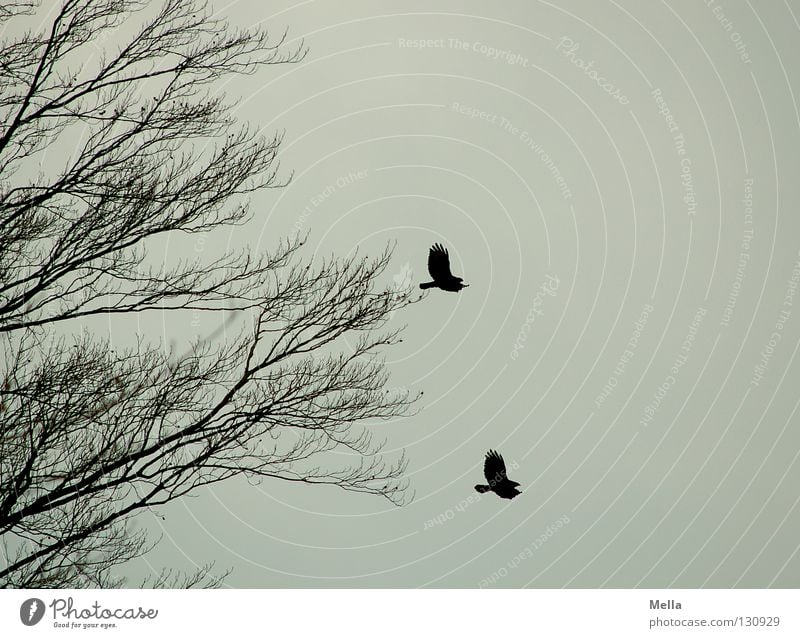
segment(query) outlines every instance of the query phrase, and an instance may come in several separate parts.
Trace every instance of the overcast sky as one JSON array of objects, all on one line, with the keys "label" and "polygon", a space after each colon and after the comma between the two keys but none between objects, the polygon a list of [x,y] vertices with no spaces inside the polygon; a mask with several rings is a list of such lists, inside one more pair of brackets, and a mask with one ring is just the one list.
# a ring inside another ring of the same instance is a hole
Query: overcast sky
[{"label": "overcast sky", "polygon": [[[216,561],[218,568],[234,567],[228,587],[800,587],[798,483],[800,479],[799,361],[800,297],[792,297],[800,272],[798,190],[800,7],[799,2],[586,0],[490,3],[464,0],[435,2],[214,0],[210,5],[236,25],[261,25],[307,43],[310,53],[301,65],[268,68],[224,87],[239,117],[265,132],[285,131],[280,166],[295,178],[288,188],[258,194],[248,228],[204,239],[220,247],[246,241],[264,251],[298,228],[310,232],[307,254],[375,252],[396,241],[390,274],[396,282],[425,280],[426,250],[436,241],[448,246],[455,270],[471,286],[458,294],[436,292],[391,320],[407,328],[402,343],[386,352],[392,387],[425,391],[416,416],[376,426],[392,456],[406,449],[415,501],[399,509],[376,497],[279,482],[228,481],[140,520],[164,536],[158,548],[129,569],[131,574]],[[489,448],[499,450],[524,493],[512,502],[474,492]],[[155,337],[211,329],[208,323],[149,318],[137,328]]]}]

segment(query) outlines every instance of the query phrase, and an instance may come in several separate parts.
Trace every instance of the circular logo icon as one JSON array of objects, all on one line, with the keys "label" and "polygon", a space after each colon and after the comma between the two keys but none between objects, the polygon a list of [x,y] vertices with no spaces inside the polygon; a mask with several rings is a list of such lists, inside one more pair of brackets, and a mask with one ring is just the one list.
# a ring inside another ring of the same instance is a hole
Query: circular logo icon
[{"label": "circular logo icon", "polygon": [[27,626],[31,626],[35,625],[43,618],[45,611],[45,606],[43,601],[37,598],[31,598],[24,601],[20,608],[20,618],[23,624]]}]

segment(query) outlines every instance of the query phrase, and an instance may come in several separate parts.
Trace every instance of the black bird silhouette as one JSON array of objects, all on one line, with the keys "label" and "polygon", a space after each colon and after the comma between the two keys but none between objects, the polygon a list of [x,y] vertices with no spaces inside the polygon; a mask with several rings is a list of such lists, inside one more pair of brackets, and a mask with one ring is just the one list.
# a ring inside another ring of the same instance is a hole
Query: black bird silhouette
[{"label": "black bird silhouette", "polygon": [[502,456],[492,449],[486,455],[484,466],[484,474],[489,485],[475,485],[475,489],[480,493],[492,491],[502,498],[512,499],[522,493],[517,489],[519,483],[509,480],[507,476],[506,467]]},{"label": "black bird silhouette", "polygon": [[436,287],[446,291],[457,292],[468,285],[463,283],[463,278],[453,276],[450,269],[449,252],[439,243],[433,245],[429,252],[428,261],[428,269],[433,281],[421,283],[420,288],[425,289]]}]

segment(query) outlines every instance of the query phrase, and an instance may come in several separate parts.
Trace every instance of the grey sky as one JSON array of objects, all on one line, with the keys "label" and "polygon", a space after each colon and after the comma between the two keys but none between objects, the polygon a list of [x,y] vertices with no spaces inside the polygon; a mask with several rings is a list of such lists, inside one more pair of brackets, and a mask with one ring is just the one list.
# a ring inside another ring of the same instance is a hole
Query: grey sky
[{"label": "grey sky", "polygon": [[[386,352],[394,387],[425,391],[417,416],[376,426],[392,455],[405,447],[415,502],[400,509],[371,497],[293,484],[229,482],[163,509],[164,519],[140,520],[165,536],[159,547],[130,571],[206,563],[235,568],[226,584],[235,587],[635,587],[797,587],[798,567],[800,417],[797,413],[799,308],[790,294],[800,275],[798,204],[798,69],[800,3],[606,1],[514,2],[263,1],[235,0],[211,4],[237,25],[262,24],[306,42],[311,52],[301,65],[269,68],[220,88],[237,101],[236,115],[268,133],[285,130],[281,170],[295,175],[290,187],[257,195],[253,223],[230,233],[155,247],[167,258],[244,242],[265,250],[294,229],[310,230],[308,253],[378,252],[389,240],[397,244],[390,276],[422,282],[428,246],[441,241],[470,288],[457,295],[438,292],[392,319],[407,326],[403,343]],[[524,494],[510,502],[477,493],[483,455],[491,447],[503,454]],[[139,328],[156,337],[209,332],[214,326],[188,316],[166,326],[157,316],[110,327],[117,340]]]}]

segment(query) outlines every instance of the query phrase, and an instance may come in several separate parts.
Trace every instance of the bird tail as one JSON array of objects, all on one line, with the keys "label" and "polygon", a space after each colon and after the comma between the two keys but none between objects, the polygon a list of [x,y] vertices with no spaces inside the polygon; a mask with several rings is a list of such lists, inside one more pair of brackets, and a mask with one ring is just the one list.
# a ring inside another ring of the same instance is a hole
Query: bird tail
[{"label": "bird tail", "polygon": [[484,493],[490,491],[490,486],[486,485],[475,485],[474,487],[476,491],[480,493]]},{"label": "bird tail", "polygon": [[430,282],[420,283],[419,287],[422,289],[426,289],[434,287],[437,284],[433,281]]}]

